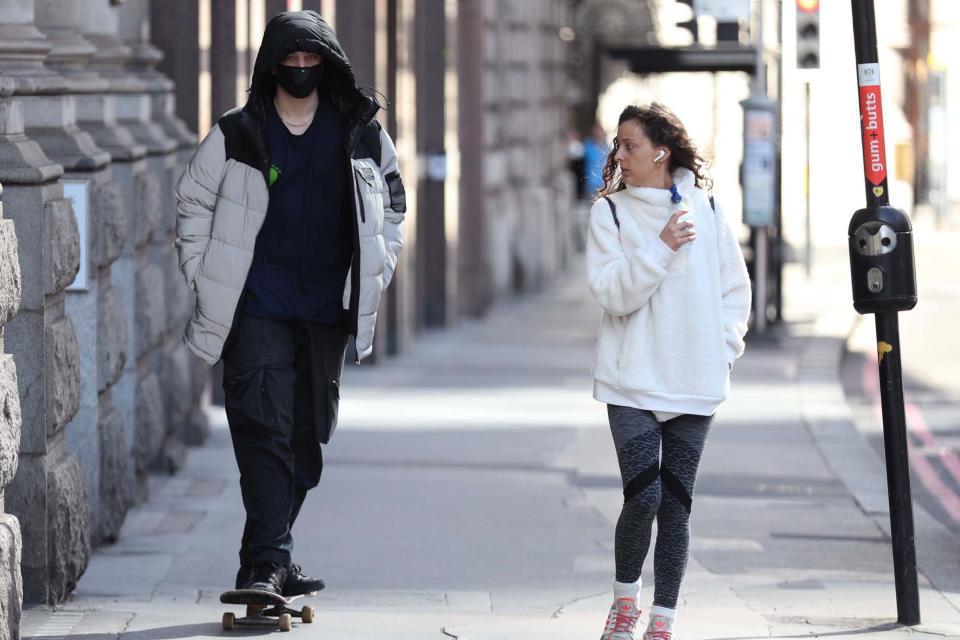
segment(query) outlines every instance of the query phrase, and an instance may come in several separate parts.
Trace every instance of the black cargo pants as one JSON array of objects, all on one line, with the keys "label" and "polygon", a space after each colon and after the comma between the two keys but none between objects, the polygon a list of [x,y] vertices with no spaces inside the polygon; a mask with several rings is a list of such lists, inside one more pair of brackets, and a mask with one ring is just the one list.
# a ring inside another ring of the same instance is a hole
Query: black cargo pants
[{"label": "black cargo pants", "polygon": [[240,482],[246,517],[240,552],[241,566],[257,566],[272,563],[289,564],[293,543],[291,531],[308,490],[318,485],[323,465],[320,443],[327,443],[336,425],[340,379],[347,340],[346,330],[342,326],[300,321],[282,321],[241,315],[232,331],[223,355],[225,406],[236,458],[241,475]]}]

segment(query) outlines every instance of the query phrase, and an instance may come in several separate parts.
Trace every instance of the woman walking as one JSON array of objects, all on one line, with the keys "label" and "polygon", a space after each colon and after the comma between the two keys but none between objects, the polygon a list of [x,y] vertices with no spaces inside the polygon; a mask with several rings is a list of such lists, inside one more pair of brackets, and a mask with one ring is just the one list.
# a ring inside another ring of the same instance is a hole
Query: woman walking
[{"label": "woman walking", "polygon": [[658,520],[654,564],[655,591],[644,640],[672,640],[680,587],[688,557],[690,533],[689,518],[699,464],[713,414],[726,397],[733,362],[742,354],[751,301],[749,280],[738,240],[705,191],[704,163],[677,116],[661,105],[627,107],[620,116],[617,136],[603,172],[604,184],[591,210],[587,251],[589,288],[603,309],[594,368],[594,398],[606,404],[624,488],[624,505],[616,527],[614,599],[601,640],[632,640],[640,613],[637,602],[641,584],[641,570],[650,545],[653,520]]}]

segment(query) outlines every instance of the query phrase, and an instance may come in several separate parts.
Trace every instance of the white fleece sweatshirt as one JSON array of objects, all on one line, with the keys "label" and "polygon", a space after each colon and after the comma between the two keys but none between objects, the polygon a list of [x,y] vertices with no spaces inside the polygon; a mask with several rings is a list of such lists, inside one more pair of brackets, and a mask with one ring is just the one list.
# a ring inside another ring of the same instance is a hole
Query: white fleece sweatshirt
[{"label": "white fleece sweatshirt", "polygon": [[690,209],[698,238],[674,252],[659,236],[671,215],[670,190],[630,187],[611,195],[620,224],[618,229],[607,201],[601,198],[591,208],[587,246],[587,270],[590,289],[603,310],[593,371],[595,379],[594,397],[601,401],[660,412],[711,415],[726,398],[732,364],[743,352],[751,301],[750,282],[739,243],[719,208],[714,212],[705,193],[695,186],[693,172],[682,168],[674,172],[674,182]]}]

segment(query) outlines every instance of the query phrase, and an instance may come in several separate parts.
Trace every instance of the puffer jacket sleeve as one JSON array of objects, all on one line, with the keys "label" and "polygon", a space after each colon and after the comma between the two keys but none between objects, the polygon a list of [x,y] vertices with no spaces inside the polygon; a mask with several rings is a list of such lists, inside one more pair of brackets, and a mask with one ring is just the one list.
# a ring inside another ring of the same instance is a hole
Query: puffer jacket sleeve
[{"label": "puffer jacket sleeve", "polygon": [[722,313],[728,364],[732,368],[733,362],[743,354],[745,345],[744,338],[747,331],[752,297],[749,276],[739,242],[721,208],[716,207],[722,295]]},{"label": "puffer jacket sleeve", "polygon": [[643,307],[657,290],[667,273],[668,268],[676,253],[657,236],[648,239],[645,245],[626,253],[622,248],[619,230],[615,223],[608,202],[602,198],[596,201],[590,211],[586,253],[588,283],[593,295],[607,313],[613,316],[627,315]]},{"label": "puffer jacket sleeve", "polygon": [[380,169],[383,187],[384,217],[383,235],[386,253],[383,277],[383,290],[389,286],[396,268],[403,241],[402,226],[407,208],[405,190],[398,168],[397,153],[394,143],[387,132],[381,128],[381,164]]},{"label": "puffer jacket sleeve", "polygon": [[177,201],[176,244],[179,255],[179,264],[188,286],[193,287],[205,252],[210,241],[215,207],[226,160],[224,138],[219,126],[215,126],[201,142],[177,183],[175,191]]}]

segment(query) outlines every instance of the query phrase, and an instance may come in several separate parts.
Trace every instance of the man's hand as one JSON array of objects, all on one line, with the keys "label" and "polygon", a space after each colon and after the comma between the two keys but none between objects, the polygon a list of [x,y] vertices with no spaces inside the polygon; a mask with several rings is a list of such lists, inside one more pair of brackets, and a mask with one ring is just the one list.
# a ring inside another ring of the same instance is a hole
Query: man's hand
[{"label": "man's hand", "polygon": [[680,221],[680,217],[688,213],[686,210],[679,210],[673,214],[661,233],[660,238],[671,250],[676,251],[685,244],[692,241],[696,238],[694,223],[688,220]]}]

